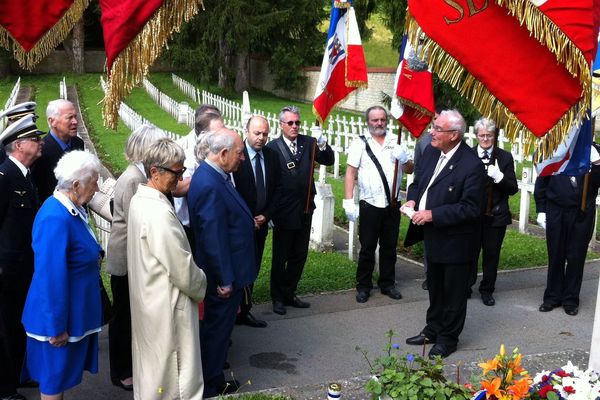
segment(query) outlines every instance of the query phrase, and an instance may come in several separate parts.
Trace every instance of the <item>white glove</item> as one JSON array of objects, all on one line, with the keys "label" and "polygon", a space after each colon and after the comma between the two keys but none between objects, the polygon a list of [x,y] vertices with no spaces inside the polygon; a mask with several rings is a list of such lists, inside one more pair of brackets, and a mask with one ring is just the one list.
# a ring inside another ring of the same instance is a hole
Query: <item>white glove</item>
[{"label": "white glove", "polygon": [[546,214],[545,212],[541,212],[539,213],[538,214],[537,219],[536,221],[539,226],[545,230],[546,230]]},{"label": "white glove", "polygon": [[324,148],[327,143],[327,139],[326,138],[323,134],[321,127],[316,125],[312,127],[311,128],[311,136],[315,138],[318,146],[320,149]]},{"label": "white glove", "polygon": [[494,165],[488,165],[487,170],[487,175],[494,180],[495,184],[499,182],[503,179],[504,175],[500,170],[498,164],[497,159]]},{"label": "white glove", "polygon": [[355,222],[359,215],[359,208],[357,204],[355,203],[353,199],[343,199],[343,209],[345,210],[348,221]]},{"label": "white glove", "polygon": [[591,146],[591,150],[590,159],[591,163],[595,164],[600,161],[600,155],[594,145]]},{"label": "white glove", "polygon": [[391,154],[392,158],[392,162],[398,160],[400,164],[404,164],[410,159],[409,154],[405,145],[403,144],[395,144],[393,149],[392,150]]}]

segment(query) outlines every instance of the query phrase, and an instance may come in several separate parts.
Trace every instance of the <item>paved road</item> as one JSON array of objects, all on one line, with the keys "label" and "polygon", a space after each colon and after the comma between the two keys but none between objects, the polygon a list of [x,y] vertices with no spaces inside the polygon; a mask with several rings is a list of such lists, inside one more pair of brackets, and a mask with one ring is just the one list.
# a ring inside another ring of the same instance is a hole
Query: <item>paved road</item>
[{"label": "paved road", "polygon": [[[366,304],[357,304],[354,299],[354,290],[306,297],[313,304],[309,310],[288,309],[286,317],[272,313],[269,304],[257,305],[254,310],[257,316],[268,321],[269,325],[266,329],[260,329],[238,326],[234,330],[232,347],[229,358],[235,378],[241,381],[252,380],[252,385],[243,386],[241,392],[271,389],[293,395],[298,399],[325,398],[325,387],[328,382],[341,381],[345,385],[344,395],[346,399],[365,399],[369,397],[359,388],[368,375],[368,365],[354,347],[359,346],[367,350],[373,357],[380,353],[385,341],[384,333],[392,328],[397,334],[397,341],[405,351],[420,351],[421,349],[404,345],[404,339],[417,333],[423,327],[425,311],[428,305],[427,292],[421,289],[422,267],[401,259],[398,264],[397,279],[404,298],[396,302],[376,292]],[[541,302],[546,274],[546,268],[500,273],[498,280],[495,307],[485,307],[477,296],[469,300],[466,324],[460,339],[458,351],[447,359],[448,364],[465,363],[468,370],[473,363],[494,355],[502,342],[510,349],[516,345],[528,357],[526,363],[532,371],[560,366],[570,357],[582,365],[586,363],[591,339],[600,262],[592,262],[587,265],[581,292],[582,303],[577,317],[567,316],[561,308],[548,313],[538,313],[537,308]],[[68,392],[68,399],[124,400],[132,398],[132,394],[112,386],[108,377],[107,334],[103,330],[100,343],[100,373],[96,375],[85,374],[83,384]],[[22,391],[31,399],[36,398],[36,391],[30,389]]]}]

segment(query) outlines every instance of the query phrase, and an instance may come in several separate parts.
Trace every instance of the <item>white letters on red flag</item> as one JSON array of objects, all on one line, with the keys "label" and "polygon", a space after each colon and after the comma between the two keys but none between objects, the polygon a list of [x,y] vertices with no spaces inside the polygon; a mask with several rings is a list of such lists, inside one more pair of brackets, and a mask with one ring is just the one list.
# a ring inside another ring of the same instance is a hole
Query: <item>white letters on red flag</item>
[{"label": "white letters on red flag", "polygon": [[330,112],[337,103],[345,99],[351,92],[360,87],[367,87],[367,72],[364,54],[354,10],[351,5],[351,1],[333,0],[330,24],[325,52],[313,103],[313,111],[319,122],[323,124]]}]

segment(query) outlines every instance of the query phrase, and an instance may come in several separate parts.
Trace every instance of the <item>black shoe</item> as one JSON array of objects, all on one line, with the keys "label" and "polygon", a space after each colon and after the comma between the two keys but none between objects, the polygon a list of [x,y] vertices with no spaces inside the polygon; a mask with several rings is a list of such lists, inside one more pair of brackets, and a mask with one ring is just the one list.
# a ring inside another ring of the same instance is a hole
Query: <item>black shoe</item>
[{"label": "black shoe", "polygon": [[230,363],[227,361],[225,361],[223,366],[223,370],[227,370],[230,369]]},{"label": "black shoe", "polygon": [[556,307],[558,307],[558,305],[553,305],[545,303],[542,303],[539,307],[539,311],[542,312],[547,312],[551,311]]},{"label": "black shoe", "polygon": [[467,294],[467,299],[470,299],[472,296],[472,290],[473,289],[469,288]]},{"label": "black shoe", "polygon": [[495,304],[495,300],[491,294],[483,293],[482,292],[481,297],[482,301],[484,305],[489,306],[494,306]]},{"label": "black shoe", "polygon": [[421,286],[423,290],[428,290],[428,284],[426,279],[425,279],[422,284]]},{"label": "black shoe", "polygon": [[426,343],[435,343],[435,339],[430,338],[426,336],[423,332],[422,332],[417,335],[406,339],[406,344],[411,345],[423,345]]},{"label": "black shoe", "polygon": [[430,350],[428,355],[429,359],[434,359],[434,358],[439,356],[443,358],[447,357],[451,354],[456,351],[456,346],[452,346],[441,344],[435,344]]},{"label": "black shoe", "polygon": [[392,299],[397,300],[401,299],[403,297],[402,296],[399,290],[394,287],[389,287],[391,288],[381,289],[381,293],[384,295],[386,295]]},{"label": "black shoe", "polygon": [[262,328],[267,327],[267,322],[265,321],[256,319],[249,311],[248,313],[244,314],[239,314],[236,318],[236,322],[234,322],[238,325],[245,325],[256,328]]},{"label": "black shoe", "polygon": [[0,396],[0,400],[26,400],[28,399],[24,396],[20,394],[15,392],[14,394],[8,395],[1,397]]},{"label": "black shoe", "polygon": [[117,379],[115,380],[113,380],[112,383],[113,385],[121,388],[126,391],[133,391],[133,384],[124,384],[121,380]]},{"label": "black shoe", "polygon": [[310,303],[301,300],[296,296],[295,296],[290,299],[283,300],[285,305],[297,308],[308,308],[310,307]]},{"label": "black shoe", "polygon": [[273,312],[280,315],[285,315],[286,313],[286,309],[282,301],[273,301]]},{"label": "black shoe", "polygon": [[566,314],[572,316],[576,316],[578,313],[578,308],[577,306],[573,306],[569,307],[568,306],[564,306],[564,310]]},{"label": "black shoe", "polygon": [[365,290],[359,290],[356,295],[356,301],[359,303],[366,303],[370,296],[370,292]]},{"label": "black shoe", "polygon": [[221,395],[225,395],[234,393],[238,391],[240,386],[240,385],[239,381],[235,380],[228,380],[223,382],[218,388],[217,386],[217,394]]}]

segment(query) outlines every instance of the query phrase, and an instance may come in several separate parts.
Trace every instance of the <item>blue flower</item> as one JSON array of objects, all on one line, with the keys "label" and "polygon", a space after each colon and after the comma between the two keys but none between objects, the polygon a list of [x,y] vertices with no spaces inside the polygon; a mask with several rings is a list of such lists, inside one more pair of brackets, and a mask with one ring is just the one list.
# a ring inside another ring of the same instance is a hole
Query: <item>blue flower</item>
[{"label": "blue flower", "polygon": [[415,358],[413,354],[407,354],[407,358],[406,356],[408,362],[413,362]]},{"label": "blue flower", "polygon": [[395,349],[399,349],[400,347],[401,346],[397,343],[395,343],[391,346]]}]

